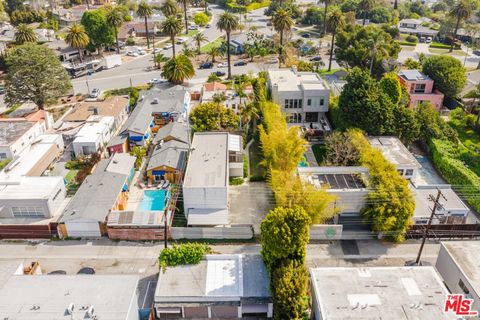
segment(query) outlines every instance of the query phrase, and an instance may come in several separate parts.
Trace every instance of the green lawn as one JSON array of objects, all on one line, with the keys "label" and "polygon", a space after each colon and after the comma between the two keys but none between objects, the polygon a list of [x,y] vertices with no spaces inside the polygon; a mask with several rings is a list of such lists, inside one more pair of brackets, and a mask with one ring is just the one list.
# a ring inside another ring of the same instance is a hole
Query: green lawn
[{"label": "green lawn", "polygon": [[[480,175],[480,136],[478,132],[467,126],[464,118],[460,119],[456,117],[451,116],[449,120],[450,126],[455,129],[461,142],[462,146],[459,147],[459,154],[458,158],[464,162],[471,169],[478,175]],[[476,121],[476,115],[475,118]]]},{"label": "green lawn", "polygon": [[202,47],[201,48],[201,53],[208,53],[211,49],[215,47],[218,48],[220,47],[223,41],[223,39],[224,38],[220,37]]},{"label": "green lawn", "polygon": [[333,69],[330,71],[327,70],[329,69],[320,70],[319,73],[321,75],[331,75],[339,71],[346,71],[345,69],[341,68],[337,69]]},{"label": "green lawn", "polygon": [[316,145],[312,145],[312,150],[314,154],[316,160],[318,164],[318,165],[322,165],[324,161],[326,154],[326,148],[325,144],[314,144]]},{"label": "green lawn", "polygon": [[[431,53],[438,54],[450,54],[449,50],[449,49],[430,48],[429,48],[429,52]],[[467,54],[461,50],[454,50],[451,54],[454,54],[458,56],[464,56]]]},{"label": "green lawn", "polygon": [[188,34],[182,34],[178,37],[191,37],[200,32],[198,31],[200,30],[189,30]]}]

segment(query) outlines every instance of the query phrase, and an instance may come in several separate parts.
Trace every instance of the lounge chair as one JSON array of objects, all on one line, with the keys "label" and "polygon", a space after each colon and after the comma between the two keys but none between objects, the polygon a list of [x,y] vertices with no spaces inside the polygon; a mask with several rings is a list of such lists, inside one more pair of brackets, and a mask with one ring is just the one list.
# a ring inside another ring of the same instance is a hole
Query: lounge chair
[{"label": "lounge chair", "polygon": [[142,189],[145,189],[146,187],[144,183],[142,182],[138,182],[138,186]]},{"label": "lounge chair", "polygon": [[170,183],[168,182],[170,181],[166,180],[164,186],[163,184],[162,189],[167,189],[168,188]]},{"label": "lounge chair", "polygon": [[152,188],[152,182],[149,178],[147,185],[148,188]]}]

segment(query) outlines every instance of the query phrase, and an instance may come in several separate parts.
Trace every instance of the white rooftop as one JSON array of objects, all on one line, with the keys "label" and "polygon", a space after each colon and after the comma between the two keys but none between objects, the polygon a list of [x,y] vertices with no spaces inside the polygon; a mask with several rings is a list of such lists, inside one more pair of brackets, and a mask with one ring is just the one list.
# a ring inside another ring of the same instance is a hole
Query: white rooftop
[{"label": "white rooftop", "polygon": [[426,75],[417,70],[403,70],[399,72],[399,75],[409,81],[424,80],[429,80],[429,77]]},{"label": "white rooftop", "polygon": [[59,176],[55,176],[49,177],[45,176],[37,177],[16,177],[8,176],[1,179],[0,182],[0,199],[48,199],[51,195],[55,188],[57,188],[60,183],[63,183],[63,177]]},{"label": "white rooftop", "polygon": [[80,143],[83,142],[89,142],[96,141],[99,135],[100,135],[104,132],[106,128],[112,127],[114,123],[114,117],[108,116],[90,116],[87,121],[83,126],[77,133],[74,142]]},{"label": "white rooftop", "polygon": [[224,187],[228,185],[228,160],[229,132],[204,132],[202,133],[195,133],[192,142],[191,148],[184,180],[184,187]]},{"label": "white rooftop", "polygon": [[269,80],[272,86],[277,86],[279,91],[288,91],[309,90],[328,90],[328,87],[325,81],[317,74],[313,72],[300,72],[290,69],[279,69],[275,70],[269,70],[268,73]]},{"label": "white rooftop", "polygon": [[[40,275],[24,276],[20,275],[11,277],[0,291],[0,314],[3,319],[27,320],[94,319],[86,315],[88,308],[94,306],[94,316],[99,320],[127,320],[127,316],[132,313],[138,315],[138,310],[136,290],[139,278],[137,275]],[[75,305],[73,316],[67,313],[67,309],[71,304]],[[36,310],[32,309],[35,305]]]},{"label": "white rooftop", "polygon": [[356,319],[415,320],[419,319],[426,320],[455,319],[457,318],[443,313],[443,306],[447,291],[440,278],[433,267],[378,267],[346,268],[337,267],[333,268],[310,268],[311,279],[315,298],[324,319],[334,320],[339,319]]},{"label": "white rooftop", "polygon": [[380,150],[385,158],[390,162],[396,166],[409,166],[417,168],[421,167],[416,159],[399,139],[396,137],[387,136],[383,137],[373,137],[368,137],[369,144],[374,147]]},{"label": "white rooftop", "polygon": [[438,210],[437,213],[455,211],[470,211],[466,205],[449,185],[435,185],[420,186],[414,187],[410,185],[410,189],[411,189],[415,197],[415,207],[414,216],[429,216],[432,210],[433,206],[433,202],[429,200],[429,195],[437,195],[437,188],[440,189],[445,198],[446,199],[441,198],[440,201],[444,210]]}]

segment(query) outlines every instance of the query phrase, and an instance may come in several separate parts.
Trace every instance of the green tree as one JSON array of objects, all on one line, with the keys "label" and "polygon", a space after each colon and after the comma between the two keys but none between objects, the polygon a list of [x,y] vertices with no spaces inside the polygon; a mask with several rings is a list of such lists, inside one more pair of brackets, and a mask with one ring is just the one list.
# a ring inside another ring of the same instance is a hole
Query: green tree
[{"label": "green tree", "polygon": [[335,40],[335,36],[338,28],[343,28],[344,24],[345,26],[345,21],[342,12],[338,9],[334,9],[328,16],[326,25],[327,25],[332,34],[329,62],[328,71],[331,71],[331,69],[333,54]]},{"label": "green tree", "polygon": [[123,22],[124,21],[122,12],[116,8],[114,8],[108,12],[106,18],[108,25],[114,30],[114,34],[117,48],[117,53],[120,53],[120,48],[118,38],[118,30],[120,29]]},{"label": "green tree", "polygon": [[452,98],[459,94],[467,82],[466,71],[461,62],[457,59],[453,57],[445,55],[438,55],[436,56],[432,56],[426,59],[423,63],[423,72],[435,81],[435,87],[447,96]]},{"label": "green tree", "polygon": [[181,54],[189,58],[192,58],[196,56],[196,50],[193,49],[185,43],[184,42],[183,48],[181,52]]},{"label": "green tree", "polygon": [[296,261],[285,261],[280,267],[273,270],[272,279],[273,287],[272,294],[274,305],[274,319],[282,320],[287,319],[296,320],[305,319],[305,315],[308,307],[308,272],[305,265]]},{"label": "green tree", "polygon": [[290,12],[284,9],[279,9],[274,12],[272,19],[272,24],[274,28],[279,34],[280,39],[279,40],[279,66],[281,66],[281,63],[284,62],[284,33],[290,31],[294,24],[294,21],[291,16]]},{"label": "green tree", "polygon": [[161,53],[157,53],[156,55],[155,53],[155,63],[158,69],[161,69],[161,64],[169,60],[165,55]]},{"label": "green tree", "polygon": [[179,10],[179,9],[175,1],[173,0],[166,0],[163,4],[160,9],[162,13],[163,13],[165,17],[175,16],[178,14]]},{"label": "green tree", "polygon": [[231,79],[232,74],[231,73],[231,51],[230,47],[231,45],[230,41],[231,33],[240,28],[240,24],[237,17],[231,13],[225,12],[221,14],[217,23],[217,28],[222,31],[225,31],[226,35],[227,58],[228,68],[228,72],[227,79]]},{"label": "green tree", "polygon": [[177,0],[182,4],[184,16],[185,30],[185,34],[188,34],[189,30],[188,29],[188,23],[187,8],[188,0]]},{"label": "green tree", "polygon": [[163,78],[167,79],[170,82],[176,84],[181,84],[187,79],[192,78],[195,74],[195,70],[192,63],[189,58],[183,55],[178,55],[177,57],[173,57],[165,63],[161,74]]},{"label": "green tree", "polygon": [[363,14],[363,19],[362,26],[365,26],[367,16],[370,10],[372,10],[375,5],[375,0],[360,0],[358,7],[358,8]]},{"label": "green tree", "polygon": [[8,69],[5,81],[6,95],[5,100],[8,106],[11,106],[28,101],[32,101],[42,109],[48,104],[55,101],[61,96],[67,94],[71,88],[71,84],[70,79],[65,69],[61,64],[58,58],[52,50],[44,46],[30,43],[25,44],[17,47],[6,57],[6,62]]},{"label": "green tree", "polygon": [[177,35],[181,33],[182,25],[181,20],[177,18],[174,16],[169,16],[162,22],[161,27],[162,32],[168,35],[169,35],[171,41],[172,47],[172,55],[174,58],[176,53],[175,50],[175,39]]},{"label": "green tree", "polygon": [[79,54],[79,58],[81,62],[82,60],[82,49],[84,49],[88,44],[90,40],[83,26],[79,24],[75,23],[69,27],[66,33],[65,40],[66,43],[73,48],[77,49]]},{"label": "green tree", "polygon": [[37,37],[33,29],[27,25],[25,24],[21,24],[16,27],[15,32],[15,42],[17,45],[21,45],[28,42],[34,43],[38,41]]},{"label": "green tree", "polygon": [[378,83],[368,73],[368,71],[355,68],[348,74],[346,79],[347,83],[344,87],[339,99],[339,104],[343,119],[351,125],[359,128],[373,135],[378,135],[389,134],[393,132],[393,109],[394,105],[390,99],[381,89]]},{"label": "green tree", "polygon": [[464,21],[470,17],[474,10],[476,5],[472,1],[468,0],[458,0],[450,10],[449,15],[456,20],[455,26],[452,37],[451,42],[451,46],[449,52],[452,52],[454,47],[454,43],[457,38],[457,33],[461,22]]},{"label": "green tree", "polygon": [[402,142],[408,146],[415,141],[417,141],[420,135],[420,126],[417,119],[415,111],[402,105],[397,105],[393,107],[394,124],[394,128],[395,134]]},{"label": "green tree", "polygon": [[213,102],[206,102],[208,103],[203,103],[195,107],[190,114],[189,118],[194,131],[199,132],[207,131],[224,130],[234,130],[238,129],[239,117],[231,109],[227,108],[220,104]]},{"label": "green tree", "polygon": [[216,62],[216,57],[222,56],[222,53],[219,47],[217,47],[213,46],[215,47],[211,47],[209,51],[207,53],[209,57],[211,57],[212,64]]},{"label": "green tree", "polygon": [[420,129],[420,133],[419,137],[421,141],[428,142],[433,138],[440,139],[449,140],[456,143],[458,139],[456,133],[441,117],[439,112],[427,102],[425,102],[418,105],[416,111],[416,116]]},{"label": "green tree", "polygon": [[200,25],[198,26],[203,26],[207,25],[209,21],[209,17],[204,13],[203,12],[199,12],[194,15],[194,20],[195,24]]},{"label": "green tree", "polygon": [[136,157],[135,164],[135,169],[137,169],[138,170],[141,166],[144,158],[146,157],[147,153],[147,147],[135,146],[130,153],[132,156]]},{"label": "green tree", "polygon": [[103,9],[97,9],[95,10],[89,10],[83,13],[81,20],[81,23],[84,27],[87,34],[90,40],[91,45],[100,50],[98,51],[102,52],[101,48],[112,45],[114,42],[114,36],[112,28],[108,25],[106,17],[106,11]]},{"label": "green tree", "polygon": [[[265,218],[261,223],[260,227],[261,231],[261,255],[264,262],[271,275],[278,268],[286,261],[294,261],[302,265],[305,263],[306,255],[306,246],[309,241],[309,229],[311,222],[310,218],[302,207],[289,208],[277,207],[269,212]],[[272,285],[275,286],[275,281]]]},{"label": "green tree", "polygon": [[200,54],[201,50],[201,47],[202,43],[207,42],[208,42],[208,38],[206,37],[204,33],[200,32],[193,36],[193,41],[195,42],[197,49],[197,54]]},{"label": "green tree", "polygon": [[148,23],[148,19],[152,16],[153,12],[153,10],[151,6],[144,0],[142,0],[138,6],[137,13],[138,17],[143,18],[145,26],[147,42],[147,48],[150,48],[149,36]]},{"label": "green tree", "polygon": [[422,65],[420,62],[415,60],[411,58],[407,58],[403,64],[403,66],[407,69],[414,70],[418,70],[422,69]]},{"label": "green tree", "polygon": [[380,81],[380,86],[384,93],[389,97],[393,104],[398,105],[402,97],[402,88],[399,80],[396,74],[392,72],[384,75]]},{"label": "green tree", "polygon": [[370,11],[370,14],[369,21],[375,23],[388,23],[392,21],[392,16],[391,9],[388,8],[383,6],[377,6]]},{"label": "green tree", "polygon": [[373,75],[373,67],[376,62],[378,65],[377,56],[380,52],[381,57],[388,55],[388,50],[387,52],[388,46],[384,44],[386,43],[384,41],[384,37],[388,35],[388,34],[382,31],[383,32],[377,32],[373,33],[369,41],[368,42],[368,47],[371,51],[370,65],[369,70],[370,70],[370,74]]}]

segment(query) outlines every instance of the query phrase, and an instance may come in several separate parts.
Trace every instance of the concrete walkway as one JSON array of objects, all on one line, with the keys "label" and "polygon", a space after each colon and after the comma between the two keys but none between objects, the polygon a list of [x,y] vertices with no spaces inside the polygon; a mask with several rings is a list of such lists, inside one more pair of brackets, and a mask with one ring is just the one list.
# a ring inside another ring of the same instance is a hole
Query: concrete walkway
[{"label": "concrete walkway", "polygon": [[314,154],[312,149],[312,145],[310,144],[306,146],[306,150],[305,154],[306,160],[308,163],[310,167],[315,167],[319,166],[317,162]]}]

